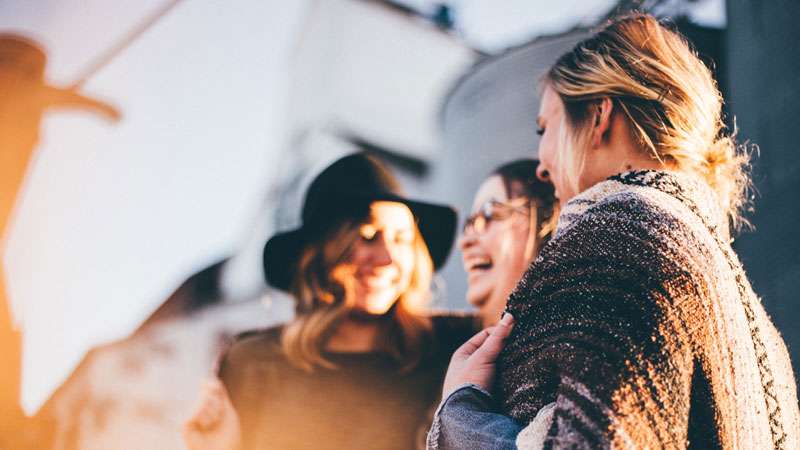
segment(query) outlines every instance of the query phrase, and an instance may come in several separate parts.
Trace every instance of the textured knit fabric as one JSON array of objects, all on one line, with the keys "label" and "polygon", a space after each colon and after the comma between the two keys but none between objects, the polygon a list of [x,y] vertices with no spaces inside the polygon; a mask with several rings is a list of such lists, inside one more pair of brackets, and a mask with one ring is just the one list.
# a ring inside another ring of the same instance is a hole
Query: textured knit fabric
[{"label": "textured knit fabric", "polygon": [[407,450],[422,447],[424,435],[439,397],[444,374],[452,352],[478,330],[474,318],[462,316],[434,316],[433,321],[434,333],[425,358],[413,371],[402,373],[397,363],[387,355],[380,353],[324,353],[339,369],[317,369],[310,374],[291,365],[280,348],[280,327],[241,335],[222,359],[220,374],[240,419],[243,440],[241,448],[248,450],[271,449],[388,449]]},{"label": "textured knit fabric", "polygon": [[[510,297],[508,308],[517,322],[499,359],[497,389],[504,411],[520,423],[530,423],[542,406],[555,402],[555,411],[543,448],[659,448],[800,449],[800,426],[795,381],[785,345],[753,291],[729,242],[726,221],[708,185],[685,175],[654,171],[637,171],[614,176],[567,202],[556,233]],[[519,447],[536,445],[525,441],[522,432]]]}]

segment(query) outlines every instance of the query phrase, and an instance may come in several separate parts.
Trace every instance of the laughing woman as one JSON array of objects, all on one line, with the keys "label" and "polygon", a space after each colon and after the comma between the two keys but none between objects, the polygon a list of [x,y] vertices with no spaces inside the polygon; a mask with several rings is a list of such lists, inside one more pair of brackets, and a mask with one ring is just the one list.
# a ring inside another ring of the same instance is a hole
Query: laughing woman
[{"label": "laughing woman", "polygon": [[429,448],[605,448],[800,449],[800,424],[795,381],[785,344],[752,289],[731,244],[729,228],[741,222],[740,213],[749,179],[745,169],[747,161],[725,130],[721,116],[722,99],[711,74],[680,35],[646,15],[622,17],[562,56],[546,74],[538,124],[541,132],[539,177],[551,180],[563,205],[556,232],[508,300],[509,315],[491,332],[478,334],[454,354],[444,387],[445,401],[441,404],[429,434]]},{"label": "laughing woman", "polygon": [[401,196],[393,176],[372,158],[357,154],[342,158],[323,171],[308,188],[303,209],[303,225],[298,229],[271,237],[264,249],[264,271],[270,285],[290,292],[296,301],[296,317],[285,326],[241,335],[223,357],[219,373],[221,381],[208,384],[199,408],[183,430],[189,449],[367,449],[411,449],[421,443],[430,407],[437,400],[446,363],[452,353],[475,329],[472,318],[428,315],[426,308],[432,271],[443,264],[454,240],[455,212],[448,207],[413,201]]},{"label": "laughing woman", "polygon": [[547,241],[554,229],[558,210],[552,184],[539,180],[536,175],[539,162],[531,159],[521,159],[499,166],[481,185],[475,195],[471,216],[467,218],[459,242],[464,267],[467,272],[467,301],[478,309],[478,314],[484,327],[495,325],[506,306],[507,298],[525,271]]}]

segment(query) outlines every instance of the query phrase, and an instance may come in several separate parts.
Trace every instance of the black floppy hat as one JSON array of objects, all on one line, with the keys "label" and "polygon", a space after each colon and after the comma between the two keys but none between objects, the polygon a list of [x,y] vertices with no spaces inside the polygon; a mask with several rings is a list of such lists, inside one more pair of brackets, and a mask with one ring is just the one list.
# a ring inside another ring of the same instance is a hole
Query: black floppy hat
[{"label": "black floppy hat", "polygon": [[265,279],[271,285],[282,290],[288,290],[294,277],[299,257],[306,245],[313,239],[321,236],[344,219],[366,217],[371,202],[378,201],[389,201],[403,203],[410,209],[431,256],[434,267],[437,271],[445,262],[455,239],[457,212],[451,207],[407,199],[402,194],[399,184],[392,174],[377,160],[363,153],[354,153],[341,158],[322,171],[312,182],[306,192],[302,210],[302,225],[298,228],[272,236],[265,245],[263,252],[263,263]]}]

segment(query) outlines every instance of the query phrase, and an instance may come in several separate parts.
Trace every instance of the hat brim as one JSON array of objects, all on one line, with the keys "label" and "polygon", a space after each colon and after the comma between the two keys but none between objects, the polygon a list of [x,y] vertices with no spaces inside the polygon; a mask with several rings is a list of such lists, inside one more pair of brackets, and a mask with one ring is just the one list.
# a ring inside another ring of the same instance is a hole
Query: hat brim
[{"label": "hat brim", "polygon": [[[390,193],[369,195],[353,194],[349,195],[350,198],[365,201],[390,201],[405,204],[411,211],[414,216],[421,235],[427,246],[432,260],[434,270],[439,270],[446,262],[454,242],[456,233],[457,217],[456,211],[452,207],[408,199]],[[268,284],[274,287],[285,291],[289,289],[293,280],[300,255],[312,236],[308,228],[302,226],[293,230],[277,234],[268,240],[263,250],[263,265],[265,278]]]}]

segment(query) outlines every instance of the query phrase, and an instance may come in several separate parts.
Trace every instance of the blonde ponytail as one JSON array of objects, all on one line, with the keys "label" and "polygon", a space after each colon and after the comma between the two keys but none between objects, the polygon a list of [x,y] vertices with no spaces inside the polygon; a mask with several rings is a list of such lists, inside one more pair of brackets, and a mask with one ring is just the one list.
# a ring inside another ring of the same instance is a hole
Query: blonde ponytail
[{"label": "blonde ponytail", "polygon": [[612,99],[627,118],[634,136],[641,149],[663,164],[665,168],[694,174],[708,184],[716,193],[720,207],[727,215],[734,230],[747,223],[742,214],[749,207],[747,194],[751,183],[749,173],[749,153],[735,142],[735,133],[728,133],[722,117],[723,100],[711,73],[681,35],[664,27],[652,16],[636,14],[617,19],[561,57],[549,71],[544,80],[558,94],[565,105],[566,117],[577,138],[585,127],[591,102],[607,97]]}]

